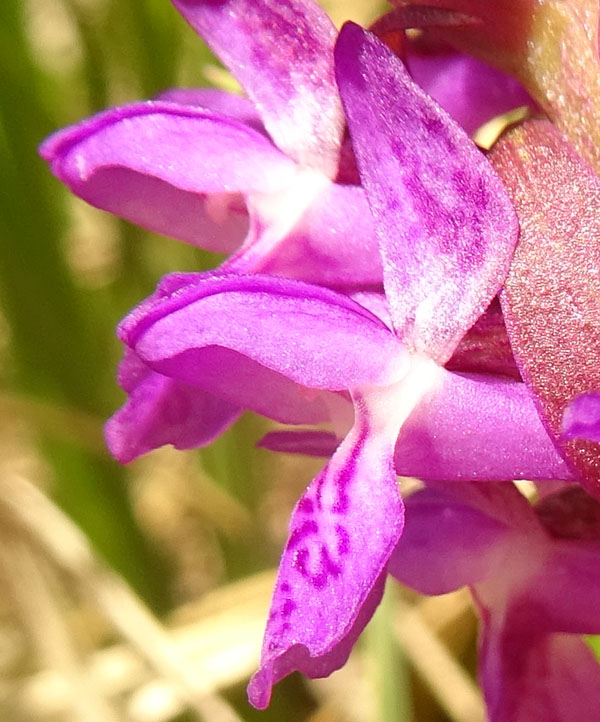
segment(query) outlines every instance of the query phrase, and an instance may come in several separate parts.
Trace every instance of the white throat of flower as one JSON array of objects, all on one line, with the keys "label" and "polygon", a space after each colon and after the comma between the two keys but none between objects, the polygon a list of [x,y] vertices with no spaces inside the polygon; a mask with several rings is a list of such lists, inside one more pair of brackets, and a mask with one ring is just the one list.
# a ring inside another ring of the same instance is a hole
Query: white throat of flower
[{"label": "white throat of flower", "polygon": [[235,258],[230,259],[227,264],[230,270],[249,271],[260,271],[261,262],[266,261],[275,252],[282,241],[288,237],[310,207],[332,182],[329,178],[319,171],[305,167],[298,167],[288,183],[275,193],[254,193],[248,200],[248,209],[251,215],[251,229],[247,239]]},{"label": "white throat of flower", "polygon": [[[409,352],[396,360],[387,375],[387,384],[363,386],[351,392],[355,409],[355,416],[363,412],[368,416],[370,426],[373,432],[387,438],[392,434],[398,434],[403,425],[420,401],[442,381],[443,369],[432,358]],[[352,406],[341,397],[332,394],[327,400],[331,421],[338,438],[345,438],[353,424]]]},{"label": "white throat of flower", "polygon": [[353,392],[354,404],[361,403],[365,404],[373,432],[385,436],[391,433],[397,434],[416,406],[437,384],[441,383],[443,368],[432,359],[423,355],[409,353],[399,361],[398,367],[391,370],[391,382],[385,385],[373,385],[362,387]]}]

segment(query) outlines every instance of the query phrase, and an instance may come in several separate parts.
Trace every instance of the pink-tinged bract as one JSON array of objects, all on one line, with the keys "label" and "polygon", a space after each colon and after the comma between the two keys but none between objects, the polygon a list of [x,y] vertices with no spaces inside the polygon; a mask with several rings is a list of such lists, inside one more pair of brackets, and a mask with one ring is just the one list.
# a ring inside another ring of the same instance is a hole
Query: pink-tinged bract
[{"label": "pink-tinged bract", "polygon": [[568,403],[579,394],[600,389],[600,366],[598,359],[600,340],[600,179],[562,136],[546,121],[531,120],[507,134],[494,148],[490,157],[513,200],[521,225],[520,238],[501,299],[509,338],[523,378],[535,394],[544,422],[569,462],[577,469],[590,493],[598,496],[600,492],[599,446],[590,441],[561,439],[562,417]]},{"label": "pink-tinged bract", "polygon": [[512,352],[499,302],[496,297],[488,308],[462,338],[452,356],[445,365],[447,369],[455,371],[487,374],[520,381],[521,377]]}]

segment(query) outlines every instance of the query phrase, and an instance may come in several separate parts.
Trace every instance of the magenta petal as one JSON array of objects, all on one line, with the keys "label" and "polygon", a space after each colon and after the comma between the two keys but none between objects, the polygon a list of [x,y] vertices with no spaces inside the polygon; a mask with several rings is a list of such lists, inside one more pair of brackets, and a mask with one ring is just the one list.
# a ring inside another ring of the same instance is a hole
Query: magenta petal
[{"label": "magenta petal", "polygon": [[436,102],[456,120],[467,133],[471,134],[488,121],[496,116],[522,106],[537,107],[529,95],[515,79],[477,59],[449,48],[441,53],[424,48],[418,43],[409,42],[406,46],[405,63],[412,77]]},{"label": "magenta petal", "polygon": [[264,131],[262,121],[252,102],[245,97],[217,89],[216,88],[172,88],[161,93],[157,96],[157,100],[202,108],[232,118],[256,130]]},{"label": "magenta petal", "polygon": [[325,676],[341,666],[346,660],[353,643],[373,612],[381,596],[385,565],[402,532],[403,508],[398,490],[389,441],[375,434],[369,427],[368,420],[360,420],[342,443],[324,470],[313,481],[295,508],[290,525],[290,534],[281,562],[263,645],[260,668],[249,685],[250,702],[261,709],[268,705],[272,684],[295,670],[299,670],[311,678]]},{"label": "magenta petal", "polygon": [[487,480],[524,479],[540,480],[573,479],[573,475],[559,454],[544,428],[525,384],[481,375],[466,375],[447,372],[442,377],[442,383],[426,395],[417,406],[401,429],[396,449],[396,466],[399,474],[414,476],[425,479]]},{"label": "magenta petal", "polygon": [[301,163],[323,171],[331,176],[335,175],[343,125],[343,118],[334,79],[332,50],[336,31],[327,15],[315,2],[295,0],[228,0],[173,0],[174,5],[233,73],[259,111],[269,133],[282,150]]},{"label": "magenta petal", "polygon": [[433,489],[425,489],[412,494],[406,501],[406,522],[403,534],[389,562],[388,571],[402,583],[425,594],[443,594],[464,586],[476,583],[497,572],[497,565],[503,558],[509,531],[507,527],[481,511],[450,496]]},{"label": "magenta petal", "polygon": [[[155,371],[201,387],[217,381],[222,370],[231,370],[237,359],[253,361],[256,372],[262,366],[297,384],[316,389],[343,390],[371,383],[383,384],[395,380],[406,355],[405,349],[381,321],[346,296],[314,285],[262,275],[242,276],[233,274],[229,276],[193,276],[194,282],[179,288],[181,277],[177,277],[173,295],[158,295],[130,314],[121,325],[121,337]],[[246,380],[251,383],[251,372]]]},{"label": "magenta petal", "polygon": [[[445,480],[451,481],[525,479],[547,482],[551,480],[573,480],[573,474],[555,448],[539,419],[536,409],[524,384],[481,376],[447,373],[442,376],[442,382],[425,395],[409,416],[399,433],[395,454],[397,474],[416,477],[426,481]],[[330,456],[339,440],[330,432],[280,430],[266,435],[261,441],[262,446],[278,452]]]},{"label": "magenta petal", "polygon": [[581,394],[573,399],[564,411],[562,422],[562,439],[569,440],[582,438],[597,442],[600,442],[600,393],[591,393]]},{"label": "magenta petal", "polygon": [[547,631],[555,631],[584,634],[600,634],[600,571],[598,561],[600,550],[599,538],[592,541],[580,540],[556,544],[553,555],[549,555],[543,571],[532,585],[529,602],[534,608],[545,607],[544,618],[540,618],[539,625]]},{"label": "magenta petal", "polygon": [[153,101],[107,111],[53,135],[42,146],[40,152],[50,163],[53,173],[77,195],[92,204],[148,228],[213,250],[230,251],[241,241],[247,227],[245,209],[240,194],[255,191],[269,193],[289,183],[295,172],[295,164],[275,148],[264,135],[237,121],[200,108],[173,103]]},{"label": "magenta petal", "polygon": [[371,206],[383,256],[384,282],[396,331],[411,346],[443,363],[449,358],[460,339],[487,306],[503,282],[518,234],[516,217],[498,177],[461,128],[413,82],[399,59],[375,37],[352,24],[345,24],[336,46],[336,72],[361,176]]},{"label": "magenta petal", "polygon": [[112,454],[122,463],[127,463],[141,455],[166,444],[171,444],[178,449],[187,449],[201,447],[210,443],[239,417],[240,409],[202,390],[155,373],[129,351],[122,362],[120,374],[129,395],[128,402],[106,423],[105,434],[107,444]]},{"label": "magenta petal", "polygon": [[535,619],[538,612],[533,608],[525,619],[519,620],[519,608],[509,612],[505,619],[494,619],[494,624],[489,623],[488,610],[484,610],[484,630],[480,645],[480,674],[490,722],[568,722],[597,719],[595,701],[600,698],[600,667],[591,650],[578,636],[565,634],[531,635],[526,627]]}]

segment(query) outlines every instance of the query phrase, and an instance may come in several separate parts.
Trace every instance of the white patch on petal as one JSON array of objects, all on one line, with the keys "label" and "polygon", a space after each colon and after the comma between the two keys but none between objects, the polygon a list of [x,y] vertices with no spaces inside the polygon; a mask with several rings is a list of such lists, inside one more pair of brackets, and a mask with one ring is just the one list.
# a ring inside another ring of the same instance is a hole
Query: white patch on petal
[{"label": "white patch on petal", "polygon": [[[256,229],[255,234],[240,252],[240,270],[250,270],[249,264],[268,258],[277,248],[278,244],[287,237],[318,197],[332,183],[325,175],[312,169],[298,168],[291,181],[278,192],[266,194],[253,193],[248,199],[248,207]],[[229,261],[229,269],[235,269],[235,262]]]},{"label": "white patch on petal", "polygon": [[444,369],[432,359],[425,356],[414,354],[407,354],[397,359],[397,366],[389,370],[392,382],[385,386],[367,386],[359,388],[353,395],[356,403],[361,403],[366,406],[370,426],[375,433],[387,434],[392,433],[397,435],[401,427],[424,396],[442,381]]}]

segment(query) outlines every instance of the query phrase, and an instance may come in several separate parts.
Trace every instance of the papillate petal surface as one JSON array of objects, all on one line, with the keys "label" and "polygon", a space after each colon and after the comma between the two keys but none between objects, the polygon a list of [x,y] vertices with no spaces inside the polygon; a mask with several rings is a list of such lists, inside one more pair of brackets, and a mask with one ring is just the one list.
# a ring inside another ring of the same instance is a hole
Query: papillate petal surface
[{"label": "papillate petal surface", "polygon": [[207,275],[200,278],[192,273],[193,283],[179,287],[179,276],[172,295],[157,296],[132,312],[120,325],[121,339],[135,349],[138,355],[156,371],[196,385],[207,367],[213,368],[209,375],[214,376],[218,371],[211,360],[216,354],[232,363],[236,355],[250,360],[297,384],[316,389],[343,390],[370,383],[384,384],[395,379],[407,355],[405,349],[381,321],[349,298],[333,291],[301,282],[267,276]]},{"label": "papillate petal surface", "polygon": [[341,30],[336,49],[336,72],[362,180],[372,210],[383,259],[384,283],[396,332],[410,346],[442,363],[450,357],[456,345],[497,293],[506,274],[518,231],[516,216],[498,178],[484,156],[475,147],[461,128],[414,83],[399,59],[376,38],[350,23]]},{"label": "papillate petal surface", "polygon": [[334,78],[332,50],[335,39],[335,28],[324,11],[313,1],[284,0],[172,0],[175,6],[231,71],[256,106],[268,131],[279,148],[300,163],[323,171],[331,177],[335,175],[343,126],[343,117]]},{"label": "papillate petal surface", "polygon": [[490,155],[514,202],[521,224],[520,239],[501,299],[507,328],[514,354],[524,379],[534,392],[546,425],[570,462],[577,468],[591,494],[600,496],[600,447],[589,440],[566,441],[560,438],[563,413],[569,403],[579,394],[600,389],[600,180],[564,138],[546,121],[531,120],[503,137]]},{"label": "papillate petal surface", "polygon": [[293,512],[289,537],[280,566],[263,646],[260,667],[249,686],[250,702],[262,709],[269,703],[271,685],[296,669],[311,677],[326,676],[345,662],[353,643],[378,604],[382,591],[382,572],[403,528],[403,509],[393,468],[392,443],[372,429],[368,416],[359,415],[358,422],[342,443],[327,466],[310,485]]},{"label": "papillate petal surface", "polygon": [[401,429],[396,448],[396,465],[398,473],[426,479],[486,480],[523,479],[573,479],[573,474],[560,456],[542,424],[528,390],[524,384],[482,375],[469,375],[446,372],[441,379],[441,383],[424,396]]},{"label": "papillate petal surface", "polygon": [[150,101],[107,111],[51,136],[41,147],[41,155],[50,162],[52,172],[77,195],[92,204],[148,228],[212,250],[230,251],[240,243],[247,229],[245,206],[239,194],[255,191],[269,193],[290,182],[295,172],[295,164],[274,147],[264,135],[238,121],[201,108],[162,101]]}]

